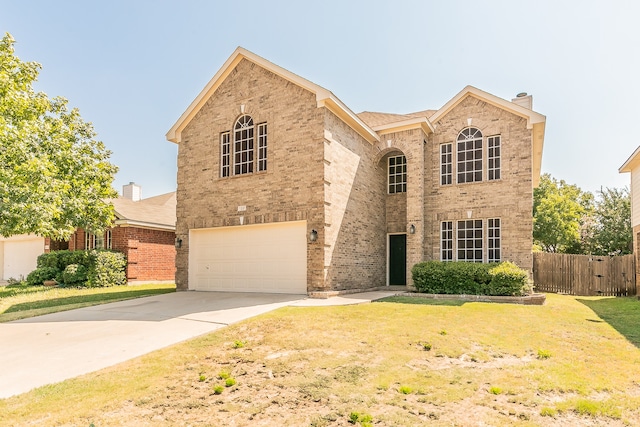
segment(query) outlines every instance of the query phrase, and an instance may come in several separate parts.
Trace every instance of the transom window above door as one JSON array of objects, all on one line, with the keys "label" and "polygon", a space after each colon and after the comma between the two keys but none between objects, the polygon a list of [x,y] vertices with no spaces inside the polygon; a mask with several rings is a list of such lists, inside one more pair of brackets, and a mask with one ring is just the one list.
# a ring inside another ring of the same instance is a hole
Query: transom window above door
[{"label": "transom window above door", "polygon": [[388,157],[388,194],[402,193],[406,192],[407,171],[406,158],[404,155],[399,155],[395,156]]},{"label": "transom window above door", "polygon": [[[252,117],[248,115],[243,115],[236,120],[232,131],[221,132],[220,139],[221,166],[220,173],[221,177],[225,177],[250,174],[257,170],[259,172],[267,170],[267,123],[262,123],[255,125]],[[256,142],[256,132],[257,134],[257,145]]]}]

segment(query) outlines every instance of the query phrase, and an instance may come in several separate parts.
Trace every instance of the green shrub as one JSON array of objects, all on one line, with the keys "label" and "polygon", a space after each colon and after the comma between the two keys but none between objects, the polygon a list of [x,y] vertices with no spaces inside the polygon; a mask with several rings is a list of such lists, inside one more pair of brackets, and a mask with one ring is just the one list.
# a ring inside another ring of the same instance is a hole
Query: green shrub
[{"label": "green shrub", "polygon": [[489,272],[491,276],[490,289],[492,295],[523,295],[531,292],[529,285],[529,280],[528,273],[511,262],[502,262],[492,268]]},{"label": "green shrub", "polygon": [[87,286],[92,287],[105,287],[117,285],[122,285],[126,284],[126,261],[123,253],[105,250],[93,250],[89,252],[89,261],[87,277]]},{"label": "green shrub", "polygon": [[418,292],[440,294],[494,295],[526,295],[531,290],[528,284],[528,273],[510,262],[483,264],[485,263],[455,262],[428,261],[414,265],[412,269],[413,280]]},{"label": "green shrub", "polygon": [[44,280],[54,280],[59,273],[58,269],[54,267],[39,267],[29,273],[26,280],[27,284],[32,286],[43,285]]},{"label": "green shrub", "polygon": [[[122,285],[126,283],[126,262],[124,254],[108,250],[76,251],[63,250],[43,254],[38,257],[37,264],[37,272],[33,272],[31,284],[42,284],[43,280],[55,279],[68,285],[84,285],[94,287],[103,287],[117,285]],[[70,269],[65,279],[64,273],[69,265],[75,265],[79,267]],[[45,276],[50,276],[52,270],[55,270],[54,277],[41,278]]]},{"label": "green shrub", "polygon": [[88,262],[88,253],[85,251],[76,251],[62,250],[60,251],[54,251],[42,254],[37,259],[37,267],[50,267],[57,268],[61,273],[69,264],[79,264],[87,266]]},{"label": "green shrub", "polygon": [[78,264],[71,264],[66,266],[62,274],[62,283],[68,286],[74,286],[83,285],[87,280],[87,269],[84,265]]}]

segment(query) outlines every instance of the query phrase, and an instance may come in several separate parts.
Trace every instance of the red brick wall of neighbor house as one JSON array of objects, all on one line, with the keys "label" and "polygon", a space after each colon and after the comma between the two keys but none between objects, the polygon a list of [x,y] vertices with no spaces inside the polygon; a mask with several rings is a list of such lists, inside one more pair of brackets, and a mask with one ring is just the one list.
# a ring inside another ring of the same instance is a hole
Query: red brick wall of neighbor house
[{"label": "red brick wall of neighbor house", "polygon": [[[174,244],[175,238],[175,231],[153,230],[134,227],[114,227],[112,231],[112,249],[124,253],[127,259],[127,281],[175,281],[175,258],[176,252]],[[79,228],[69,240],[69,250],[85,250],[85,231]]]},{"label": "red brick wall of neighbor house", "polygon": [[134,227],[117,227],[112,230],[112,249],[125,253],[127,260],[127,281],[166,281],[175,279],[175,260],[176,250],[174,245],[175,237],[175,232],[171,231],[145,229]]}]

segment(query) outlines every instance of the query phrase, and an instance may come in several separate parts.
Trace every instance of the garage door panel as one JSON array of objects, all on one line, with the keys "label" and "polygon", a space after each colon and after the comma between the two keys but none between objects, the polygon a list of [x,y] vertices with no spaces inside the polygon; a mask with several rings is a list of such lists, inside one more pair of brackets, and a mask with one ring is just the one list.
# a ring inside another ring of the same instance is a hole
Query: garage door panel
[{"label": "garage door panel", "polygon": [[201,290],[255,292],[306,293],[306,275],[307,271],[306,256],[306,221],[198,230],[192,230],[190,235],[189,276],[190,288]]}]

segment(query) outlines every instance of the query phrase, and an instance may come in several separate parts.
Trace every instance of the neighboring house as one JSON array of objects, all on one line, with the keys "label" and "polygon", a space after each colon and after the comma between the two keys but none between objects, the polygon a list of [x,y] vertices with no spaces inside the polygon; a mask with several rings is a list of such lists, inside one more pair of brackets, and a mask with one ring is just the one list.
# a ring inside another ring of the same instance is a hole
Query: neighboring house
[{"label": "neighboring house", "polygon": [[300,293],[321,296],[391,285],[411,284],[410,267],[423,260],[459,260],[481,262],[509,260],[528,270],[532,268],[532,215],[533,189],[539,181],[546,117],[532,110],[532,97],[522,94],[510,102],[468,85],[441,108],[407,114],[367,113],[355,114],[331,92],[244,49],[238,47],[166,135],[168,140],[178,144],[177,236],[176,281],[179,289]]},{"label": "neighboring house", "polygon": [[640,229],[640,145],[620,168],[618,173],[631,173],[631,179],[630,193],[631,203],[631,222],[633,237],[633,249],[636,259],[636,283],[640,283],[640,253],[639,249]]},{"label": "neighboring house", "polygon": [[123,196],[112,200],[116,217],[113,227],[108,229],[101,235],[90,234],[79,228],[71,237],[68,243],[68,250],[81,250],[98,248],[115,250],[124,253],[127,259],[127,283],[152,282],[173,282],[175,277],[175,247],[176,193],[174,192],[144,199],[141,198],[141,188],[134,183],[123,186]]},{"label": "neighboring house", "polygon": [[37,257],[45,252],[45,239],[34,235],[22,235],[12,236],[8,238],[0,237],[0,280],[4,280],[15,279],[19,280],[25,278],[32,271],[36,268]]},{"label": "neighboring house", "polygon": [[32,235],[22,235],[5,238],[0,237],[0,280],[24,278],[36,268],[37,258],[41,254],[56,250],[110,249],[124,253],[127,258],[127,283],[146,282],[175,282],[175,247],[176,193],[173,192],[145,199],[141,199],[141,187],[133,183],[123,186],[123,196],[112,200],[116,217],[113,226],[100,235],[90,234],[79,228],[66,243]]}]

